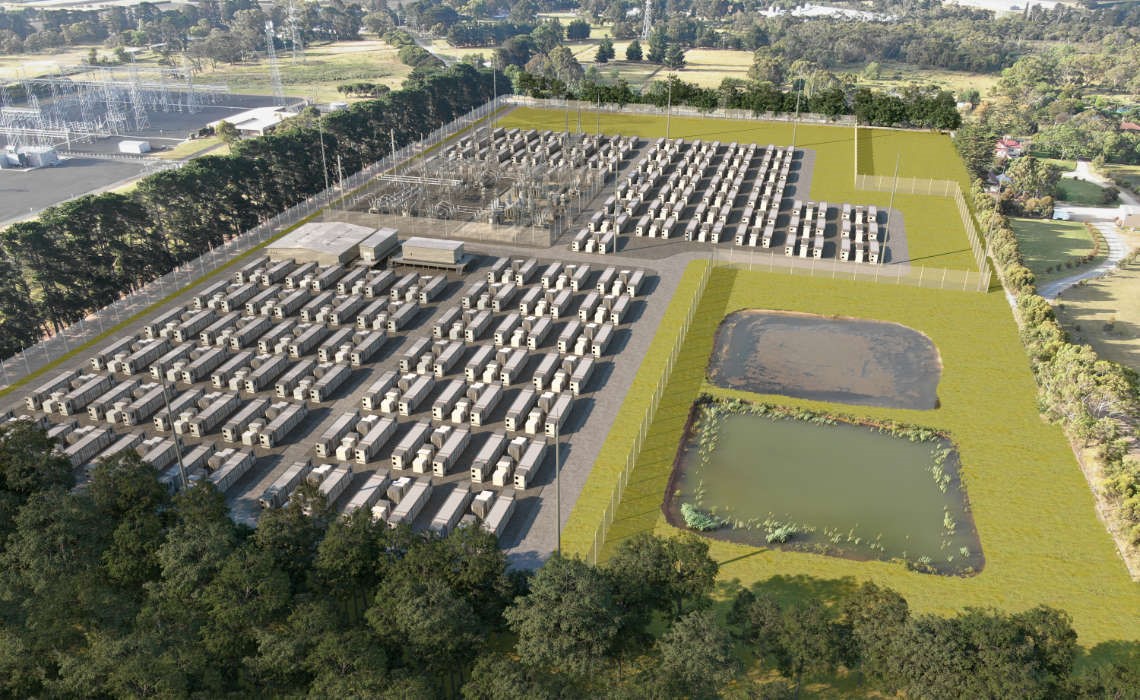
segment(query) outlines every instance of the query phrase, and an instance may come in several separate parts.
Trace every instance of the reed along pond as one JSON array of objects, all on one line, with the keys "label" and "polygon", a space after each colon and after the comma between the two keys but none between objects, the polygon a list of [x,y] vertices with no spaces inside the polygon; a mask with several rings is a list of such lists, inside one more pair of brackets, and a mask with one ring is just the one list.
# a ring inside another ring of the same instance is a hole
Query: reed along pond
[{"label": "reed along pond", "polygon": [[935,409],[938,404],[937,389],[942,365],[936,348],[927,336],[901,325],[887,322],[760,310],[741,310],[727,316],[718,329],[708,373],[710,381],[717,386],[763,394],[776,394],[821,401],[911,409]]},{"label": "reed along pond", "polygon": [[826,423],[756,414],[756,407],[706,402],[695,406],[693,419],[680,447],[664,508],[670,521],[679,528],[687,526],[680,507],[687,503],[721,520],[721,525],[705,535],[761,547],[773,546],[857,559],[903,560],[914,569],[943,574],[970,574],[981,570],[984,561],[964,490],[959,478],[957,456],[949,442],[930,433],[923,442],[885,433],[870,427],[839,422]]}]

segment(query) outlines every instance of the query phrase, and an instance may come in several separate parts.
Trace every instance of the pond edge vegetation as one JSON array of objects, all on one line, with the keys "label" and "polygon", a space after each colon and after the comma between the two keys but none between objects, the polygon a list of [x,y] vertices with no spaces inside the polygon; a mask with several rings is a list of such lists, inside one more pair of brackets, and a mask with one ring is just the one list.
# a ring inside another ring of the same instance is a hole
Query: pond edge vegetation
[{"label": "pond edge vegetation", "polygon": [[[857,546],[866,545],[871,552],[885,553],[885,548],[877,540],[868,542],[855,534],[855,527],[848,532],[824,530],[829,543],[795,543],[796,536],[815,532],[816,528],[808,524],[780,520],[770,513],[765,520],[753,519],[745,521],[719,515],[716,507],[709,507],[701,499],[703,485],[697,487],[695,501],[682,500],[678,483],[682,469],[682,460],[691,438],[696,440],[697,455],[702,467],[707,465],[716,447],[719,427],[716,418],[732,415],[750,415],[776,420],[790,420],[821,425],[848,425],[872,430],[877,433],[911,442],[932,444],[930,474],[940,492],[946,494],[955,477],[946,466],[957,458],[958,449],[950,434],[943,430],[886,419],[859,417],[844,413],[750,401],[701,393],[692,405],[677,451],[661,507],[667,521],[676,527],[700,533],[714,532],[723,528],[762,532],[768,547],[808,552],[851,559],[876,558],[860,556],[838,546],[844,541]],[[969,526],[974,529],[976,551],[960,551],[963,558],[977,557],[978,565],[947,571],[940,569],[930,556],[911,557],[903,556],[883,560],[902,564],[909,570],[920,573],[968,577],[980,573],[984,567],[985,557],[976,529],[971,522]],[[965,514],[972,518],[970,502],[964,483],[958,478],[958,490]],[[959,526],[947,508],[944,514],[944,529],[952,536]],[[953,564],[955,558],[952,554],[947,562]]]}]

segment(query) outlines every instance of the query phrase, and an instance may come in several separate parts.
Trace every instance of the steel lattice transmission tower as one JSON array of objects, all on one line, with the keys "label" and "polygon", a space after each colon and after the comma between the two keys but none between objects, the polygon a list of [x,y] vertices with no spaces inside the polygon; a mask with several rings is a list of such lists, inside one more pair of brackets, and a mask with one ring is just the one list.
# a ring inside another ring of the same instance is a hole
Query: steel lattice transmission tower
[{"label": "steel lattice transmission tower", "polygon": [[643,11],[643,25],[641,37],[642,40],[648,40],[653,28],[653,0],[645,0],[645,3]]},{"label": "steel lattice transmission tower", "polygon": [[266,22],[265,26],[266,30],[267,52],[270,76],[272,84],[274,98],[277,105],[284,105],[286,101],[285,98],[275,48],[275,34],[273,22],[271,20]]}]

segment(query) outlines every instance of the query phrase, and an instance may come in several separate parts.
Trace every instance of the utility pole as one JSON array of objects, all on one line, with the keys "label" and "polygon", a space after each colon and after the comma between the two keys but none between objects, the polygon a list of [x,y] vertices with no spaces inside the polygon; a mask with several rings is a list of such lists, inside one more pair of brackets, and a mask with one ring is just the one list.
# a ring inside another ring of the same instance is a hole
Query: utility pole
[{"label": "utility pole", "polygon": [[673,77],[671,73],[667,79],[668,83],[667,108],[666,136],[666,140],[670,138],[671,106],[671,97],[673,81]]},{"label": "utility pole", "polygon": [[160,366],[160,378],[167,420],[171,427],[172,439],[174,443],[181,484],[183,491],[188,490],[189,486],[188,479],[183,460],[181,445],[178,437],[174,430],[174,421],[168,396],[167,385],[166,366]]},{"label": "utility pole", "polygon": [[893,204],[898,182],[898,174],[901,158],[901,152],[896,157],[896,161],[893,179],[892,189],[887,211],[887,221],[884,232],[884,238],[883,253],[880,257],[880,265],[884,262],[886,255],[886,248],[889,237],[889,230],[891,221],[893,217]]},{"label": "utility pole", "polygon": [[557,551],[560,557],[562,553],[561,534],[561,503],[560,480],[561,465],[560,458],[560,430],[556,420],[554,433],[555,445],[555,465],[556,477],[555,481],[556,489],[556,521],[557,543]]}]

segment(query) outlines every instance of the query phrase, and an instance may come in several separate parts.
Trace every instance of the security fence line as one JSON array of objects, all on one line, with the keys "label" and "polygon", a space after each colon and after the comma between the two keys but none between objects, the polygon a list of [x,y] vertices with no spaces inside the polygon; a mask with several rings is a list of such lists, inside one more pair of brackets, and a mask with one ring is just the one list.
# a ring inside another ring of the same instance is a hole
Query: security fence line
[{"label": "security fence line", "polygon": [[277,236],[285,230],[323,209],[333,209],[350,200],[351,194],[378,174],[437,145],[481,120],[501,107],[500,101],[492,100],[428,134],[421,140],[406,146],[322,191],[262,222],[257,226],[152,281],[18,354],[0,361],[0,389],[6,388],[26,377],[31,376],[75,349],[96,339],[110,329],[172,295],[183,291],[236,257]]},{"label": "security fence line", "polygon": [[613,522],[628,482],[655,417],[657,409],[668,385],[674,368],[716,264],[715,259],[706,264],[691,300],[684,320],[681,324],[664,368],[642,420],[633,443],[630,447],[623,467],[600,522],[595,530],[592,547],[587,555],[587,561],[594,565],[598,563],[609,529]]},{"label": "security fence line", "polygon": [[975,261],[979,269],[988,272],[988,266],[986,260],[986,247],[977,231],[972,214],[958,182],[951,180],[926,179],[920,178],[879,176],[873,175],[855,174],[855,188],[872,191],[952,197],[955,201],[962,224],[967,234]]}]

